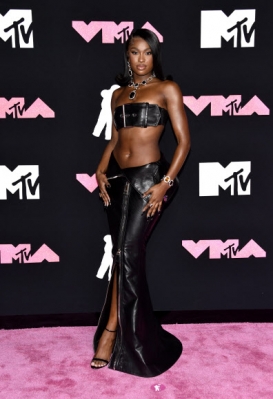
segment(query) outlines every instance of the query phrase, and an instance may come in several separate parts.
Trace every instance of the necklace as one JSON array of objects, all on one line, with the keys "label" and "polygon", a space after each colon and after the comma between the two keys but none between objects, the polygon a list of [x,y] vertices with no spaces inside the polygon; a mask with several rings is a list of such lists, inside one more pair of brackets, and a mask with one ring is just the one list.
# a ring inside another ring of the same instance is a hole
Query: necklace
[{"label": "necklace", "polygon": [[138,88],[142,85],[146,85],[149,82],[156,76],[154,72],[153,72],[151,76],[141,82],[137,83],[134,82],[132,76],[130,81],[127,87],[133,87],[134,89],[129,95],[129,99],[132,100],[136,97],[136,92]]}]

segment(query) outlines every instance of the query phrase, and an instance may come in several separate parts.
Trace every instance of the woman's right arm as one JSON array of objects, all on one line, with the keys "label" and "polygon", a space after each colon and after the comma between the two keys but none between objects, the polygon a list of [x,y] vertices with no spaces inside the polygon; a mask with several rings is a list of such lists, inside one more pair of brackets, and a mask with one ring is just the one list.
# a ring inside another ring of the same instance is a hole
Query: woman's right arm
[{"label": "woman's right arm", "polygon": [[[104,151],[101,159],[98,165],[96,172],[96,178],[99,186],[100,194],[105,206],[108,206],[110,203],[110,198],[107,192],[106,188],[109,184],[106,176],[106,172],[108,167],[109,161],[111,154],[117,143],[118,139],[118,132],[115,127],[112,120],[112,134],[111,139],[107,145]],[[119,89],[113,92],[111,103],[112,116],[115,108],[116,99],[118,94]]]}]

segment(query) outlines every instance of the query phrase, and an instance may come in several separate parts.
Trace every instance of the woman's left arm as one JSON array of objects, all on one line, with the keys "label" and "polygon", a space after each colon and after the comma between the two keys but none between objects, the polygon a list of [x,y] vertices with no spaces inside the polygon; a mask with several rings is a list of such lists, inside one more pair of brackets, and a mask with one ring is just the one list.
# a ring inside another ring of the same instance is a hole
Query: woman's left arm
[{"label": "woman's left arm", "polygon": [[[173,180],[177,175],[184,163],[190,148],[190,137],[186,113],[185,112],[182,93],[179,87],[176,83],[167,80],[164,84],[164,93],[166,104],[173,130],[177,140],[177,146],[172,161],[168,170],[167,175]],[[143,210],[144,213],[147,209],[147,217],[150,217],[154,215],[156,211],[160,212],[163,199],[169,187],[168,183],[162,181],[144,193],[144,197],[150,195],[149,201]]]}]

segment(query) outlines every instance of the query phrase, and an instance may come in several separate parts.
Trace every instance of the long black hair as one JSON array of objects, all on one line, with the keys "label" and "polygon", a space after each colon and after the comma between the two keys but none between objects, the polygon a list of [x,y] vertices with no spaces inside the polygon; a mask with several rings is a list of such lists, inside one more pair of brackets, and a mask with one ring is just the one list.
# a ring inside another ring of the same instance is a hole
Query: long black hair
[{"label": "long black hair", "polygon": [[171,75],[166,78],[164,76],[161,63],[161,52],[160,43],[156,34],[150,30],[141,28],[142,29],[136,29],[132,31],[125,44],[124,55],[124,73],[116,75],[116,82],[121,86],[125,86],[129,83],[130,79],[128,67],[127,63],[128,59],[127,52],[132,39],[136,37],[140,37],[147,42],[151,50],[153,57],[153,70],[157,78],[161,80],[165,80],[167,79],[172,80]]}]

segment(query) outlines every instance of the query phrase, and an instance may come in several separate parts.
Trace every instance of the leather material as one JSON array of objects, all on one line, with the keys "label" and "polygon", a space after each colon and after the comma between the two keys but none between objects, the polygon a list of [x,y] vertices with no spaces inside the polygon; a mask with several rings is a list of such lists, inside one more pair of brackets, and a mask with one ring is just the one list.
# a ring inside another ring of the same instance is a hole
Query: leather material
[{"label": "leather material", "polygon": [[113,245],[113,255],[114,259],[112,275],[108,288],[105,302],[94,338],[94,350],[96,350],[100,337],[108,321],[111,302],[113,279],[113,271],[117,270],[118,292],[118,325],[115,346],[108,367],[116,370],[143,377],[151,377],[161,374],[173,365],[182,354],[182,344],[178,339],[163,329],[154,315],[146,277],[145,264],[145,258],[146,244],[160,216],[158,212],[153,218],[148,219],[142,212],[147,200],[143,198],[141,194],[155,184],[159,182],[167,170],[168,164],[162,156],[160,160],[143,166],[120,169],[112,153],[107,173],[111,187],[107,189],[111,200],[111,205],[106,209]]},{"label": "leather material", "polygon": [[117,107],[114,112],[114,124],[117,130],[126,127],[134,127],[134,126],[146,128],[146,127],[151,126],[165,125],[168,119],[168,113],[166,109],[160,107],[156,104],[142,103],[129,103]]}]

